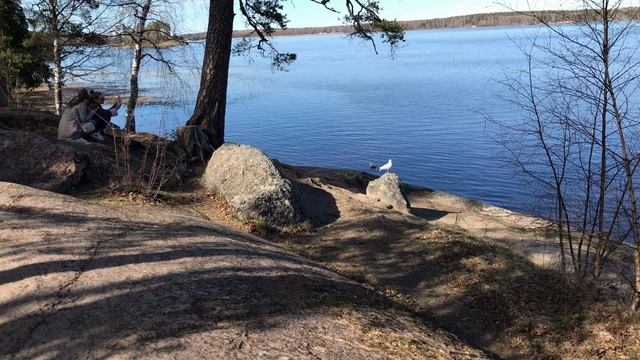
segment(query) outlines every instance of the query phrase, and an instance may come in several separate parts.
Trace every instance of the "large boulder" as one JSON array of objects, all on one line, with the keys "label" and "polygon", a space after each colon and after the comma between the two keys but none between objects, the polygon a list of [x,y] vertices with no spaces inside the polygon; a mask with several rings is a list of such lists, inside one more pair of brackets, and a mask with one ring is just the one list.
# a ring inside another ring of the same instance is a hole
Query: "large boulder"
[{"label": "large boulder", "polygon": [[393,173],[387,173],[379,178],[370,182],[369,183],[366,189],[367,196],[378,201],[380,201],[398,211],[406,213],[410,213],[410,205],[403,193],[402,189],[402,185],[398,176]]},{"label": "large boulder", "polygon": [[209,162],[202,180],[204,186],[209,190],[222,196],[235,210],[239,218],[246,221],[265,221],[272,225],[279,226],[286,226],[298,224],[304,220],[294,192],[294,185],[285,177],[271,160],[258,149],[245,145],[226,143],[216,150]]},{"label": "large boulder", "polygon": [[84,146],[56,140],[59,117],[50,113],[38,111],[3,108],[0,112],[0,170],[0,181],[17,183],[41,189],[65,193],[73,190],[80,186],[89,183],[103,183],[107,181],[106,175],[114,165],[108,161],[101,161],[94,149],[88,149]]}]

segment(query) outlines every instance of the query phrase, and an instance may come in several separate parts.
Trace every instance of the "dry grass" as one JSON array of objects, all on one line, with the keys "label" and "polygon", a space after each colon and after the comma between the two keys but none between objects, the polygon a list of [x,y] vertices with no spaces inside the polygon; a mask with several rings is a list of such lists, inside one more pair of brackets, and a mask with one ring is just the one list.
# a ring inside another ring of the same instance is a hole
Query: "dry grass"
[{"label": "dry grass", "polygon": [[280,240],[287,248],[318,261],[355,280],[371,285],[385,295],[408,306],[473,344],[509,358],[548,359],[588,359],[592,358],[615,359],[633,359],[640,351],[639,343],[640,339],[638,316],[623,315],[623,306],[592,290],[589,285],[579,283],[563,276],[555,270],[540,268],[510,249],[475,238],[459,228],[407,222],[391,217],[372,216],[355,219],[342,219],[335,224],[304,237],[287,237]]},{"label": "dry grass", "polygon": [[[439,225],[426,221],[410,220],[386,209],[373,210],[365,208],[351,200],[338,197],[342,217],[334,223],[316,230],[307,228],[284,233],[269,231],[268,224],[253,224],[240,221],[223,200],[200,189],[191,189],[183,193],[161,193],[152,205],[183,209],[217,223],[222,223],[235,229],[262,235],[303,256],[318,261],[352,279],[378,290],[381,294],[431,320],[469,342],[507,358],[540,359],[640,359],[640,315],[627,313],[623,305],[594,290],[589,284],[581,284],[551,269],[538,267],[522,256],[510,249],[487,240],[478,239],[459,227]],[[390,355],[397,349],[399,354],[410,357],[414,349],[420,350],[421,345],[401,336],[392,338],[372,327],[361,329],[369,340],[364,346],[381,349]],[[352,211],[345,203],[364,210]],[[121,201],[131,200],[124,196]]]},{"label": "dry grass", "polygon": [[[488,240],[479,239],[460,227],[407,218],[388,210],[367,207],[335,188],[322,187],[336,197],[341,216],[335,223],[320,228],[280,233],[269,231],[266,237],[301,255],[314,260],[352,279],[377,289],[379,293],[413,310],[473,344],[507,358],[542,359],[638,359],[640,352],[640,315],[627,313],[625,307],[589,284],[582,284],[549,268],[541,268],[511,249]],[[207,197],[203,203],[196,206],[213,221],[227,224],[237,229],[255,233],[257,227],[239,221],[221,198]],[[373,330],[368,333],[375,339],[385,339],[380,346],[410,349],[416,344],[399,339],[389,339]]]}]

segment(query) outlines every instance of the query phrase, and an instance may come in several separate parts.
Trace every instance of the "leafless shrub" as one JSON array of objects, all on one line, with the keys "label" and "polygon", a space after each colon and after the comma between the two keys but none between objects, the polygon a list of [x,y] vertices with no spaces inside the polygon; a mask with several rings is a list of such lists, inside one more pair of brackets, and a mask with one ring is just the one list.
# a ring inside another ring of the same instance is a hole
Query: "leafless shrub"
[{"label": "leafless shrub", "polygon": [[116,170],[114,187],[140,193],[151,200],[156,199],[161,190],[170,182],[174,180],[176,174],[184,164],[184,154],[176,149],[175,143],[168,139],[150,134],[135,134],[125,130],[111,128],[110,133],[113,138],[114,156],[116,164]]},{"label": "leafless shrub", "polygon": [[544,25],[528,44],[519,48],[527,59],[527,68],[517,75],[508,77],[503,83],[514,95],[513,101],[527,116],[519,122],[502,123],[503,142],[522,171],[536,181],[549,196],[561,255],[561,267],[583,278],[599,279],[608,260],[617,252],[633,253],[635,274],[630,277],[621,272],[635,294],[631,307],[636,310],[640,305],[640,233],[636,168],[639,164],[640,150],[636,145],[640,128],[637,105],[631,101],[640,85],[640,67],[636,55],[638,48],[636,36],[638,13],[636,8],[622,8],[622,0],[608,1],[583,0],[572,24],[551,24],[534,11],[522,12]]}]

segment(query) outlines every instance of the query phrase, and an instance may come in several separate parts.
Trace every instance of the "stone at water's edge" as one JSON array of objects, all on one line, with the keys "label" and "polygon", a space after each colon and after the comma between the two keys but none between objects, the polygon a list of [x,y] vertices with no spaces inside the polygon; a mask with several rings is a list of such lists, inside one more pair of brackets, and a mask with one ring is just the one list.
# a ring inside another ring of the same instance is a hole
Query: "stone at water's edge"
[{"label": "stone at water's edge", "polygon": [[299,224],[304,220],[295,196],[292,183],[283,176],[271,160],[259,150],[249,146],[230,143],[226,143],[216,150],[209,162],[202,180],[203,185],[209,190],[223,196],[228,203],[233,207],[240,219],[247,221],[265,221],[276,226],[285,226]]},{"label": "stone at water's edge", "polygon": [[397,211],[408,213],[410,212],[410,205],[402,191],[402,185],[398,176],[393,173],[387,173],[377,179],[369,182],[366,191],[367,196],[376,200],[392,206]]}]

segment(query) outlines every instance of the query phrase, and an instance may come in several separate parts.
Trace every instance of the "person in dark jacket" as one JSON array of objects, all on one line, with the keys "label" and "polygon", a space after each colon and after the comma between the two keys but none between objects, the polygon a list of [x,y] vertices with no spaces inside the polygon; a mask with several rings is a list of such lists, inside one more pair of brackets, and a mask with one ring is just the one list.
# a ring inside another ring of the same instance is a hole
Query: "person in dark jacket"
[{"label": "person in dark jacket", "polygon": [[58,139],[81,143],[86,143],[85,136],[95,130],[95,124],[92,119],[92,114],[87,106],[89,98],[89,92],[85,89],[81,89],[76,97],[73,98],[66,106],[61,117],[58,129]]},{"label": "person in dark jacket", "polygon": [[105,97],[103,93],[91,90],[89,93],[89,98],[88,107],[92,114],[92,119],[96,124],[96,130],[88,135],[92,138],[99,141],[103,141],[105,139],[100,132],[111,123],[111,118],[118,115],[118,111],[120,108],[122,103],[119,97],[117,97],[113,106],[108,109],[104,109],[102,106],[105,101]]}]

